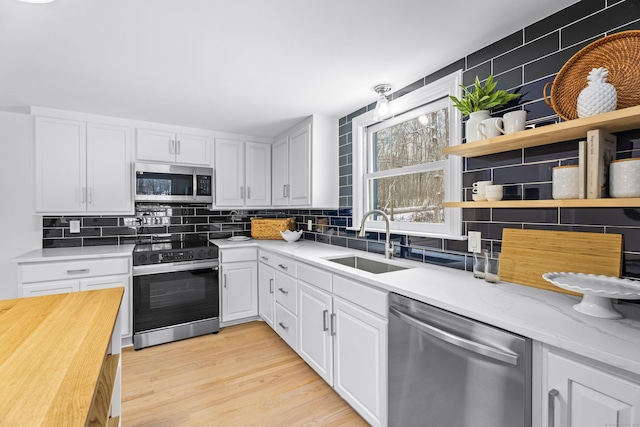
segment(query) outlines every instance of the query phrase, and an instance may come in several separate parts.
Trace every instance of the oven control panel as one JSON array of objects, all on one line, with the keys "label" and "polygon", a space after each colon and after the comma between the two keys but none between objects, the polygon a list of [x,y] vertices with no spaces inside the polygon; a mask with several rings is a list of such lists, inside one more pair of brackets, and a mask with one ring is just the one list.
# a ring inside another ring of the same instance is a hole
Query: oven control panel
[{"label": "oven control panel", "polygon": [[166,252],[163,254],[161,254],[161,262],[170,262],[190,260],[194,259],[194,255],[192,251],[187,251]]}]

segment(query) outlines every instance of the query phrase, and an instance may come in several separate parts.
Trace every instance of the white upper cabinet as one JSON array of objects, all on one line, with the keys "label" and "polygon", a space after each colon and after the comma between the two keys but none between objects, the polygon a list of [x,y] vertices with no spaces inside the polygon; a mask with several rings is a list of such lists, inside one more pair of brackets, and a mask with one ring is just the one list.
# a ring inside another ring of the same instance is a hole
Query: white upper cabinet
[{"label": "white upper cabinet", "polygon": [[133,201],[131,191],[131,153],[132,133],[131,128],[44,117],[37,117],[35,145],[36,177],[35,189],[36,199],[35,208],[37,213],[54,213],[59,214],[76,213],[132,213]]},{"label": "white upper cabinet", "polygon": [[267,144],[251,142],[246,142],[245,147],[245,183],[246,187],[245,192],[245,206],[267,206],[271,204],[271,146]]},{"label": "white upper cabinet", "polygon": [[274,206],[288,206],[293,207],[311,206],[317,208],[338,208],[339,185],[338,168],[338,120],[318,115],[314,115],[275,138],[273,146],[273,161],[272,202]]},{"label": "white upper cabinet", "polygon": [[164,131],[141,129],[137,129],[136,152],[136,160],[143,161],[151,161],[201,165],[210,166],[211,163],[210,154],[211,139],[205,136],[198,136]]},{"label": "white upper cabinet", "polygon": [[270,144],[223,139],[215,139],[216,207],[271,206],[271,148]]},{"label": "white upper cabinet", "polygon": [[133,209],[131,155],[131,128],[89,123],[87,127],[87,210],[93,212],[128,212]]}]

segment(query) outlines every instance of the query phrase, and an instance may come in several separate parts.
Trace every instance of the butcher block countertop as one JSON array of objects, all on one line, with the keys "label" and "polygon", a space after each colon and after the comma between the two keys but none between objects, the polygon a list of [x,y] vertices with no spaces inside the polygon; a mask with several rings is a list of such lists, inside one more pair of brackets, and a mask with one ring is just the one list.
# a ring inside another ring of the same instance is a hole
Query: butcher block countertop
[{"label": "butcher block countertop", "polygon": [[5,426],[80,426],[91,425],[89,420],[101,400],[95,396],[104,366],[117,369],[117,354],[107,356],[124,288],[107,289],[0,301],[0,425]]}]

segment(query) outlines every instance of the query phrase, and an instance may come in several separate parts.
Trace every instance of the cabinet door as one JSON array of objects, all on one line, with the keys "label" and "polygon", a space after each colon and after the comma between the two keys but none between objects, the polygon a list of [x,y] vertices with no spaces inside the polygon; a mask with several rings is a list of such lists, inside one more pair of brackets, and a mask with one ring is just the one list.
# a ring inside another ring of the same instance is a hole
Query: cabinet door
[{"label": "cabinet door", "polygon": [[82,122],[41,117],[36,117],[35,145],[36,199],[35,207],[37,212],[56,213],[80,213],[86,211],[86,124]]},{"label": "cabinet door", "polygon": [[272,204],[275,206],[285,206],[289,204],[288,190],[289,176],[289,148],[288,137],[283,137],[283,138],[275,142],[272,147]]},{"label": "cabinet door", "polygon": [[298,353],[329,385],[333,385],[333,339],[330,329],[330,319],[332,311],[332,295],[303,282],[298,281]]},{"label": "cabinet door", "polygon": [[22,297],[27,297],[49,295],[73,292],[79,292],[79,280],[68,280],[66,281],[58,281],[37,283],[26,285],[22,285],[20,291]]},{"label": "cabinet door", "polygon": [[130,284],[130,275],[125,275],[123,276],[110,276],[95,278],[84,279],[80,281],[80,291],[85,291],[118,287],[124,287],[124,293],[120,308],[121,330],[122,337],[129,337],[132,335],[131,324],[132,316],[130,294],[131,285]]},{"label": "cabinet door", "polygon": [[217,206],[243,206],[244,204],[244,142],[231,140],[216,139],[215,144],[215,180],[216,192],[215,197]]},{"label": "cabinet door", "polygon": [[245,161],[246,183],[245,206],[267,206],[271,205],[271,146],[267,144],[247,142],[245,148]]},{"label": "cabinet door", "polygon": [[373,426],[386,426],[387,374],[387,321],[382,319],[368,311],[334,296],[334,312],[336,317],[335,346],[334,354],[335,362],[334,388],[363,418]]},{"label": "cabinet door", "polygon": [[[546,360],[547,366],[547,386],[543,401],[544,413],[549,414],[549,403],[555,407],[552,416],[554,427],[591,427],[614,426],[629,426],[640,425],[640,384],[633,383],[625,379],[581,363],[564,356],[548,352]],[[549,416],[543,416],[543,425],[548,426]],[[559,393],[555,396],[550,392],[554,390]]]},{"label": "cabinet door", "polygon": [[202,165],[209,166],[211,165],[210,152],[211,141],[207,137],[182,134],[177,134],[175,150],[176,154],[175,160],[179,163]]},{"label": "cabinet door", "polygon": [[224,264],[222,268],[222,321],[227,322],[257,316],[258,312],[257,296],[257,267],[256,262],[238,262],[240,263]]},{"label": "cabinet door", "polygon": [[267,324],[273,328],[275,328],[275,304],[274,285],[275,272],[273,268],[261,263],[258,265],[258,293],[259,315]]},{"label": "cabinet door", "polygon": [[291,134],[289,146],[289,205],[302,206],[311,204],[311,158],[310,154],[311,146],[311,124],[307,124]]},{"label": "cabinet door", "polygon": [[173,162],[175,159],[175,135],[171,132],[137,129],[136,152],[136,160],[149,161]]},{"label": "cabinet door", "polygon": [[94,212],[111,213],[115,212],[130,213],[133,209],[132,184],[131,186],[132,172],[131,166],[132,158],[132,133],[131,128],[89,123],[87,127],[87,211]]}]

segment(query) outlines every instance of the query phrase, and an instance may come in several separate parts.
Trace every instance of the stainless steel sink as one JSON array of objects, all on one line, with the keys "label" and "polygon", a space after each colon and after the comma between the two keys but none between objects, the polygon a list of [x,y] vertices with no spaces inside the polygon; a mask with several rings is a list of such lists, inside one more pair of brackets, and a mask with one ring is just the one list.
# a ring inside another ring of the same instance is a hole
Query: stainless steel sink
[{"label": "stainless steel sink", "polygon": [[374,274],[378,274],[408,269],[404,267],[360,257],[354,256],[347,256],[338,258],[328,259],[328,261],[334,262],[342,265],[369,272]]}]

